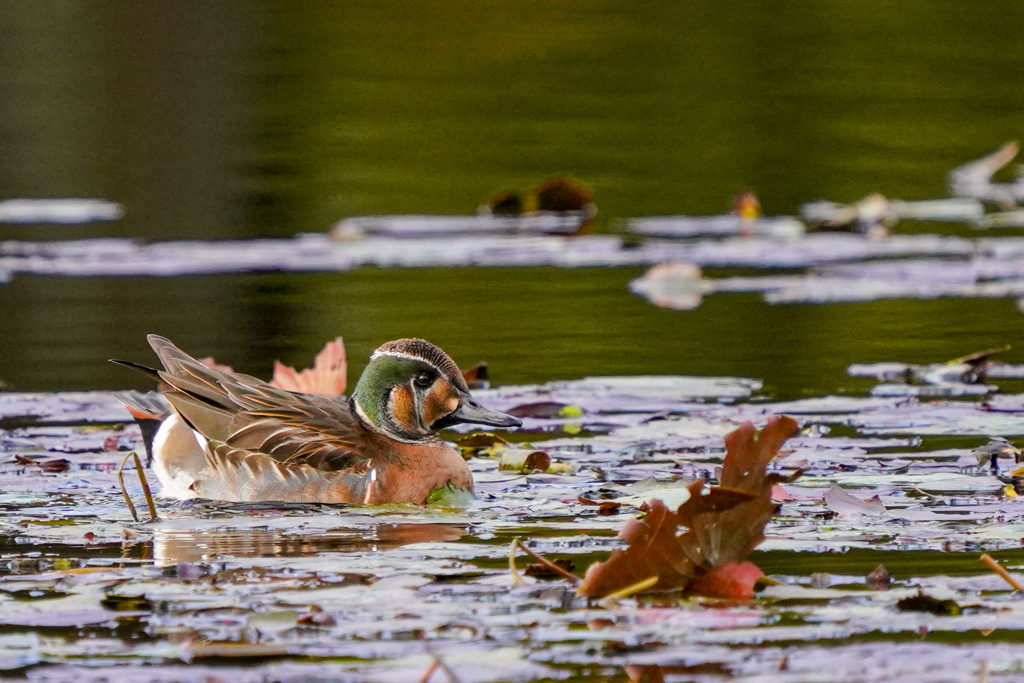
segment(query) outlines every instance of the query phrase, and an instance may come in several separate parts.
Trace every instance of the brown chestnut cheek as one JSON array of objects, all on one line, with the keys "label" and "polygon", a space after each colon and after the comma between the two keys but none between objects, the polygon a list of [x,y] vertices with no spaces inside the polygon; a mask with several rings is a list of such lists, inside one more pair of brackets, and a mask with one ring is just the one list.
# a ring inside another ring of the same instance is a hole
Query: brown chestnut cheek
[{"label": "brown chestnut cheek", "polygon": [[414,398],[410,389],[407,385],[399,385],[392,390],[389,402],[390,413],[398,427],[407,433],[414,434],[422,430],[417,418]]},{"label": "brown chestnut cheek", "polygon": [[423,413],[425,425],[430,425],[451,413],[458,408],[459,398],[456,390],[447,383],[437,382],[424,397]]}]

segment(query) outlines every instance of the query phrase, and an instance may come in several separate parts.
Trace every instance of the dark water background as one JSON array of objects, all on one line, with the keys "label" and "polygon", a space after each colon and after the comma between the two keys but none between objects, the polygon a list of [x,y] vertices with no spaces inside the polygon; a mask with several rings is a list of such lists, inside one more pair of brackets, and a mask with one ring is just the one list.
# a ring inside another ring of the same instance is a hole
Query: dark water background
[{"label": "dark water background", "polygon": [[[13,0],[0,4],[0,197],[98,197],[124,203],[127,217],[119,223],[78,228],[2,228],[4,239],[47,239],[112,236],[157,240],[239,238],[323,231],[346,215],[388,213],[468,213],[491,192],[567,172],[594,186],[603,230],[632,215],[723,212],[738,189],[755,188],[767,213],[791,213],[810,199],[854,200],[875,191],[903,200],[944,196],[947,170],[1024,134],[1024,4],[913,1],[901,2],[478,2],[153,2]],[[937,361],[1020,340],[1024,319],[1011,300],[899,301],[837,306],[767,306],[756,296],[715,295],[693,312],[663,311],[627,293],[626,284],[639,269],[361,270],[352,273],[239,275],[159,279],[17,277],[0,288],[0,379],[12,388],[45,390],[145,386],[146,382],[104,362],[109,357],[150,360],[143,334],[161,332],[191,351],[264,376],[275,358],[304,365],[327,338],[344,335],[355,373],[375,346],[396,336],[421,335],[441,345],[463,364],[487,359],[498,382],[534,382],[599,374],[680,373],[762,377],[775,396],[798,396],[865,387],[843,373],[848,363],[886,360]],[[1024,343],[1006,359],[1024,361]]]}]

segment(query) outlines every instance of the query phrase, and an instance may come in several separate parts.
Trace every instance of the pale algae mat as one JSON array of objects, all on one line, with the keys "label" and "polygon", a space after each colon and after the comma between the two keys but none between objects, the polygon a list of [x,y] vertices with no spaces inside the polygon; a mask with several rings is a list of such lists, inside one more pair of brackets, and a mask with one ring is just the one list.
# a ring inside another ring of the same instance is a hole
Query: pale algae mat
[{"label": "pale algae mat", "polygon": [[[1024,675],[1024,599],[976,559],[987,550],[1013,569],[1023,561],[1024,504],[971,452],[991,436],[1024,436],[1024,400],[1007,394],[996,407],[975,400],[926,400],[911,396],[829,396],[774,404],[763,397],[757,380],[721,377],[599,377],[534,386],[507,386],[478,392],[485,405],[530,414],[514,441],[529,441],[564,466],[543,474],[499,471],[500,453],[470,459],[478,484],[477,498],[466,509],[363,508],[159,502],[160,521],[134,523],[122,499],[115,471],[127,449],[142,448],[137,430],[108,393],[1,394],[3,448],[0,664],[6,675],[35,680],[97,681],[126,676],[165,681],[412,681],[417,680],[500,681],[585,680],[932,681],[1010,680]],[[510,542],[520,536],[548,556],[571,560],[577,573],[619,543],[614,534],[634,512],[629,504],[656,497],[672,503],[686,482],[712,473],[723,456],[722,437],[742,422],[781,413],[793,415],[805,426],[774,465],[781,471],[806,470],[791,486],[755,560],[778,582],[745,603],[654,594],[603,606],[579,598],[564,580],[526,577],[527,585],[516,587],[507,567]],[[908,609],[905,600],[921,593],[955,608],[943,615]],[[577,500],[581,497],[627,503],[609,516]],[[864,578],[880,563],[893,575],[886,588]],[[143,504],[134,471],[128,471],[129,492]]]}]

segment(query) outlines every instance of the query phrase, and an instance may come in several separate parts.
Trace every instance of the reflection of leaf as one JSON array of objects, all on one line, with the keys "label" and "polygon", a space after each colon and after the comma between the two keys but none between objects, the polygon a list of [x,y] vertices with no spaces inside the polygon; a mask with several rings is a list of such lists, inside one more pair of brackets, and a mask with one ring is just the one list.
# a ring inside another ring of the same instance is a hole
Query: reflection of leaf
[{"label": "reflection of leaf", "polygon": [[[683,588],[718,567],[741,560],[763,540],[763,530],[776,508],[770,497],[771,489],[782,477],[767,474],[766,467],[786,440],[800,429],[794,419],[783,416],[772,418],[759,434],[749,422],[725,436],[727,452],[720,477],[722,486],[704,492],[704,480],[698,480],[689,485],[691,496],[674,513],[657,500],[651,502],[647,516],[628,521],[619,535],[627,544],[627,549],[613,551],[609,559],[590,566],[579,590],[581,595],[600,597],[652,577],[658,576],[657,589]],[[680,525],[689,529],[681,535],[676,535]]]}]

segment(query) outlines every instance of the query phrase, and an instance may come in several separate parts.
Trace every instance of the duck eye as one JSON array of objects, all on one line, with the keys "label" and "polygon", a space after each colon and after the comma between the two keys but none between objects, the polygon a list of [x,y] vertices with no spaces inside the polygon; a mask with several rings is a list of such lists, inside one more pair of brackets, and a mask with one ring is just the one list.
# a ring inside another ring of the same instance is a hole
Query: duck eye
[{"label": "duck eye", "polygon": [[434,380],[433,376],[427,372],[419,372],[414,379],[414,384],[420,388],[427,388],[431,386]]}]

